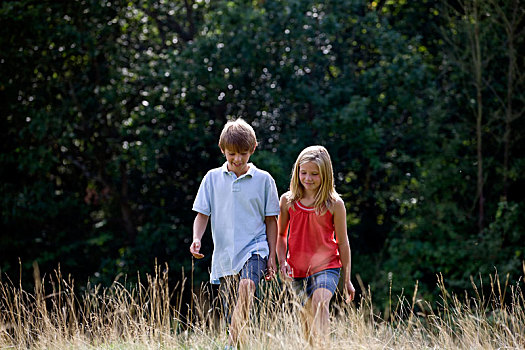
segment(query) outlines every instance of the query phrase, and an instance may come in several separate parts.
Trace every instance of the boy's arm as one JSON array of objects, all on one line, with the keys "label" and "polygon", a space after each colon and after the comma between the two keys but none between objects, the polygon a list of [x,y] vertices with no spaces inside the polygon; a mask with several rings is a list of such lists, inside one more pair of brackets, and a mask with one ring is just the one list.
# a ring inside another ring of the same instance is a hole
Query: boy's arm
[{"label": "boy's arm", "polygon": [[346,211],[344,203],[340,198],[336,203],[333,215],[334,217],[334,226],[341,260],[343,267],[344,291],[347,296],[346,302],[353,301],[355,294],[355,289],[351,282],[351,252],[347,234]]},{"label": "boy's arm", "polygon": [[276,216],[266,216],[265,219],[267,239],[269,247],[269,254],[267,266],[267,272],[266,279],[268,280],[274,277],[276,267],[275,258],[276,247],[277,229],[277,223]]},{"label": "boy's arm", "polygon": [[283,194],[280,199],[280,214],[278,220],[278,229],[276,249],[277,257],[279,265],[281,277],[284,278],[288,278],[291,272],[290,268],[286,263],[287,239],[287,229],[289,220],[288,205],[287,201],[286,194]]},{"label": "boy's arm", "polygon": [[198,213],[195,218],[193,226],[193,241],[190,247],[190,251],[194,257],[199,259],[204,257],[204,255],[200,253],[201,244],[201,240],[206,228],[209,218],[210,217],[201,213]]}]

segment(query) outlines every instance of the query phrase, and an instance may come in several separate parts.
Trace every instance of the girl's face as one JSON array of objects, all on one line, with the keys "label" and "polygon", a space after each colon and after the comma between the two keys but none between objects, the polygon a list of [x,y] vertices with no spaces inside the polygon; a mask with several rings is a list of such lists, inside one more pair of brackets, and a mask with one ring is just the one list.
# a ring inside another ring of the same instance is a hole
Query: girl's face
[{"label": "girl's face", "polygon": [[321,177],[319,168],[317,164],[313,162],[307,162],[299,166],[299,178],[300,182],[303,186],[307,192],[317,192],[321,184]]}]

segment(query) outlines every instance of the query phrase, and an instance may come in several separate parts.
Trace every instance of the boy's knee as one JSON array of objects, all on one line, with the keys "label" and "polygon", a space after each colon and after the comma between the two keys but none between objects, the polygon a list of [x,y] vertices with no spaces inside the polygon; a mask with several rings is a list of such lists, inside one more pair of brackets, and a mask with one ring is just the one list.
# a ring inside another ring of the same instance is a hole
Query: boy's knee
[{"label": "boy's knee", "polygon": [[252,293],[254,292],[256,287],[254,281],[253,281],[249,279],[241,279],[239,283],[239,293]]}]

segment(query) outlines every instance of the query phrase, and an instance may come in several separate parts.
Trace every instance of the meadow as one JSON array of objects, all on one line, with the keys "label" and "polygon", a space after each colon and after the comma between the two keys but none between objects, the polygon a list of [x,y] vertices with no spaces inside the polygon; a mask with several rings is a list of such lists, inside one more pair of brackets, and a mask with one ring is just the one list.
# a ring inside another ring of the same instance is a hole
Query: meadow
[{"label": "meadow", "polygon": [[[119,278],[109,287],[87,285],[80,294],[72,278],[62,276],[59,269],[51,276],[41,278],[36,264],[34,290],[24,290],[20,283],[13,282],[4,274],[0,280],[0,349],[223,349],[227,341],[227,324],[221,318],[221,312],[213,306],[206,288],[193,289],[188,278],[170,288],[166,269],[157,267],[155,273],[132,285]],[[301,302],[284,286],[275,281],[266,284],[259,294],[265,296],[256,300],[250,321],[244,329],[242,349],[305,349],[309,348],[366,349],[525,349],[525,302],[522,279],[513,282],[494,273],[484,287],[483,281],[472,279],[473,294],[456,295],[448,292],[445,280],[438,275],[438,283],[441,293],[439,301],[431,303],[419,298],[417,284],[408,296],[390,296],[390,302],[386,309],[379,310],[374,307],[373,297],[366,286],[360,285],[364,291],[357,300],[349,304],[343,303],[340,295],[336,296],[331,306],[331,321],[330,332],[320,344],[310,344],[304,336],[301,320]],[[186,288],[194,296],[188,304],[182,299]]]}]

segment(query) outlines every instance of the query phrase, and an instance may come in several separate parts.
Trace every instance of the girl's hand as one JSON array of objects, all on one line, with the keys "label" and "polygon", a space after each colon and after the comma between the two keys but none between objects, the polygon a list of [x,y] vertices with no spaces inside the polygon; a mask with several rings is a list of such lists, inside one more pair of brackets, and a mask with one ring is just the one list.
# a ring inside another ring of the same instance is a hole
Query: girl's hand
[{"label": "girl's hand", "polygon": [[345,286],[344,290],[346,298],[345,297],[345,302],[348,303],[349,303],[354,300],[355,296],[355,289],[353,285],[350,280],[346,281],[345,282]]},{"label": "girl's hand", "polygon": [[284,263],[280,265],[280,275],[283,280],[292,280],[292,276],[291,278],[292,272],[291,268],[286,261]]},{"label": "girl's hand", "polygon": [[198,239],[194,239],[191,245],[190,246],[190,251],[191,253],[195,258],[200,259],[204,257],[204,254],[202,254],[199,252],[201,247],[201,241]]}]

